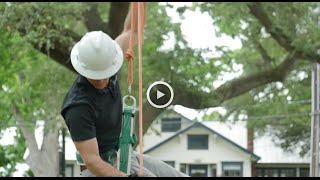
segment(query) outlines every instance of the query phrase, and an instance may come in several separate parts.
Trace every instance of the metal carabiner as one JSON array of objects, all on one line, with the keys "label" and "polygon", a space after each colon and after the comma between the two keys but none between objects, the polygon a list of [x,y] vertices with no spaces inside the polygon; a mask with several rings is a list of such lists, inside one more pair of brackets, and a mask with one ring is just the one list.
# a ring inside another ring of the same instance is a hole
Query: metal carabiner
[{"label": "metal carabiner", "polygon": [[[135,100],[134,96],[130,95],[127,95],[123,97],[123,108],[132,108],[133,112],[135,112],[136,108],[136,98]],[[133,99],[133,104],[131,106],[126,104],[126,99],[128,99],[129,97],[132,101]]]}]

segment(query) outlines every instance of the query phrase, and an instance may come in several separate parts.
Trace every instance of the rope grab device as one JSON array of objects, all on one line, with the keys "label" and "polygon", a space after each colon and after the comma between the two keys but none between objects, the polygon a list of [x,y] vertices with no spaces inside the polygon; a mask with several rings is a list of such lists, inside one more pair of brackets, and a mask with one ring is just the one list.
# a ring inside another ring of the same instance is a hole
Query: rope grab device
[{"label": "rope grab device", "polygon": [[[131,164],[131,158],[133,150],[133,147],[137,144],[138,140],[137,136],[134,134],[135,124],[134,120],[136,108],[136,99],[132,95],[133,73],[133,51],[135,31],[137,28],[138,50],[138,63],[139,85],[139,145],[140,149],[139,162],[140,162],[139,175],[143,177],[143,138],[142,140],[143,132],[143,125],[142,114],[143,110],[142,103],[142,48],[143,38],[145,7],[145,3],[141,2],[132,2],[131,5],[131,31],[129,43],[129,47],[126,53],[126,58],[128,61],[128,74],[127,78],[128,90],[128,95],[123,97],[123,111],[122,126],[119,144],[119,150],[117,156],[117,166],[119,170],[126,174],[130,174]],[[128,105],[125,101],[129,99],[133,101],[132,105]]]}]

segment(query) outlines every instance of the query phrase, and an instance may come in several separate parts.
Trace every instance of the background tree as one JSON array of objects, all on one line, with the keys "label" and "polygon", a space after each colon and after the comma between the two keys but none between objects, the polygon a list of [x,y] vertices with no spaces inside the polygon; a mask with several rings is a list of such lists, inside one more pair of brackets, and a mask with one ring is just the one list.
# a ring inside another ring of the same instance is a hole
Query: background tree
[{"label": "background tree", "polygon": [[[320,61],[317,51],[320,47],[319,14],[319,3],[194,3],[192,7],[184,7],[177,9],[182,18],[185,11],[201,10],[210,14],[219,34],[224,34],[242,39],[242,49],[233,50],[223,47],[215,47],[222,56],[211,58],[204,58],[203,54],[208,52],[208,49],[191,49],[182,34],[179,23],[172,23],[165,10],[166,7],[170,8],[169,4],[163,6],[156,3],[148,3],[147,20],[143,53],[144,63],[144,93],[149,84],[154,81],[163,79],[172,85],[176,93],[173,103],[196,109],[204,109],[212,107],[222,106],[228,108],[228,114],[245,114],[249,117],[277,112],[303,112],[310,107],[295,105],[284,107],[281,103],[288,104],[292,101],[310,98],[310,93],[304,94],[297,90],[302,89],[307,91],[310,85],[308,77],[299,78],[301,73],[311,74],[306,68],[312,63]],[[57,175],[56,154],[57,142],[57,131],[61,120],[59,109],[64,95],[75,78],[69,56],[72,47],[86,31],[103,30],[114,38],[121,32],[124,20],[128,11],[129,3],[114,3],[0,3],[1,18],[0,25],[6,35],[1,35],[4,40],[2,49],[6,50],[1,61],[1,78],[2,89],[0,90],[1,106],[5,107],[0,117],[6,121],[6,128],[15,123],[21,126],[31,158],[39,161],[29,161],[29,165],[36,176],[47,174]],[[267,126],[276,126],[274,135],[284,141],[284,147],[292,148],[293,142],[307,138],[308,134],[299,134],[296,128],[303,128],[307,130],[308,120],[296,118],[291,119],[267,121],[253,121],[249,124],[262,131]],[[41,151],[34,148],[33,129],[37,120],[46,120],[45,126],[47,131]],[[223,73],[236,71],[233,64],[242,65],[243,69],[242,75],[215,88],[212,83],[220,78]],[[144,100],[144,130],[148,128],[152,121],[161,111],[152,107]],[[164,51],[160,49],[170,33],[174,35],[175,41],[173,49]],[[121,70],[121,84],[124,95],[126,88],[125,81],[126,65]],[[260,106],[255,110],[241,107],[245,104]],[[51,165],[44,162],[44,158],[51,158]],[[22,122],[30,124],[31,128],[27,132],[26,127]],[[133,91],[137,93],[137,80]],[[234,109],[233,103],[240,107]],[[294,123],[293,128],[286,128]],[[46,169],[51,169],[50,174]]]},{"label": "background tree", "polygon": [[[319,47],[319,25],[319,3],[252,3],[233,5],[229,3],[221,3],[219,4],[201,4],[201,10],[209,13],[218,25],[219,30],[232,36],[240,37],[243,45],[242,49],[233,53],[227,60],[231,61],[235,59],[243,65],[244,70],[243,74],[248,74],[264,72],[268,72],[260,82],[266,80],[273,83],[258,87],[224,104],[228,111],[226,116],[231,116],[235,119],[240,119],[241,116],[246,115],[248,120],[248,126],[250,129],[254,128],[257,133],[261,135],[266,133],[273,136],[276,142],[283,148],[287,150],[299,150],[302,156],[309,151],[311,99],[311,70],[312,62],[319,61],[318,53]],[[279,79],[274,82],[274,78]]]},{"label": "background tree", "polygon": [[0,146],[0,176],[3,177],[9,177],[13,175],[13,174],[17,169],[16,170],[16,165],[19,163],[23,163],[23,157],[25,150],[25,140],[21,134],[22,133],[17,133],[17,135],[15,137],[15,143],[11,145]]},{"label": "background tree", "polygon": [[[48,61],[48,57],[38,53],[18,36],[14,34],[10,35],[2,30],[0,37],[1,41],[0,48],[1,53],[0,82],[1,86],[0,97],[0,114],[1,120],[0,131],[9,127],[18,127],[25,140],[24,144],[19,143],[14,146],[5,147],[5,150],[11,150],[9,149],[19,147],[13,150],[17,151],[16,157],[20,162],[27,147],[29,152],[26,161],[36,176],[57,176],[58,172],[58,131],[63,124],[59,115],[61,103],[66,89],[69,84],[66,76],[70,77],[75,76],[67,70],[53,61]],[[39,126],[39,122],[42,122],[45,134],[41,146],[37,143],[34,130]],[[65,79],[62,83],[60,79]],[[23,147],[24,151],[19,150]],[[16,167],[12,166],[13,170]]]}]

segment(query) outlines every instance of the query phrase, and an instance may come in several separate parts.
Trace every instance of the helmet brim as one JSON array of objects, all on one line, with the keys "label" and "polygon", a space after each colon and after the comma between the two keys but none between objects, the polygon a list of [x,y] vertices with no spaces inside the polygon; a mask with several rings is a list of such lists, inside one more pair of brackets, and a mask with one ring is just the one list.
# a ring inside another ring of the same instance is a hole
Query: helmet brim
[{"label": "helmet brim", "polygon": [[78,51],[79,42],[74,45],[71,51],[71,56],[70,54],[71,62],[71,63],[74,68],[78,73],[87,78],[95,80],[99,80],[109,78],[117,73],[120,69],[123,63],[123,54],[122,50],[118,44],[117,42],[113,41],[116,47],[117,52],[114,63],[111,66],[106,68],[106,69],[99,71],[94,71],[86,68],[81,65],[79,59],[79,49]]}]

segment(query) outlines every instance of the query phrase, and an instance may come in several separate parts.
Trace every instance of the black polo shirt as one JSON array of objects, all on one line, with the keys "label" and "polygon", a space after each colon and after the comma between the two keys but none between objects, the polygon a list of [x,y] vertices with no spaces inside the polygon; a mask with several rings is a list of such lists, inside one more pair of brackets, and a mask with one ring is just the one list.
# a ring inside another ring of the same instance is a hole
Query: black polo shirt
[{"label": "black polo shirt", "polygon": [[72,137],[73,141],[81,141],[91,139],[96,137],[98,143],[100,155],[112,149],[117,150],[119,146],[118,144],[121,131],[122,107],[122,100],[119,85],[116,76],[111,77],[108,85],[104,90],[97,89],[83,76],[79,75],[79,76],[74,83],[65,97],[62,107],[61,114],[64,118],[66,124]]}]

